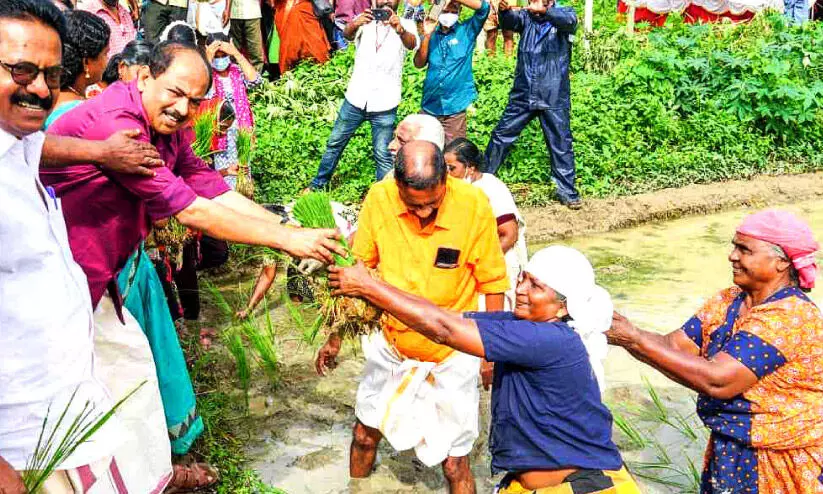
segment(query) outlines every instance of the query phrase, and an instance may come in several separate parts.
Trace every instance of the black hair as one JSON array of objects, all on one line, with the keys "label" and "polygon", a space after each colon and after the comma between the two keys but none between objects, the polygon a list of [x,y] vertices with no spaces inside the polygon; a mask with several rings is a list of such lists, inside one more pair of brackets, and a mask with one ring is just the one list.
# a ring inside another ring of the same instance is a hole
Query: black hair
[{"label": "black hair", "polygon": [[395,178],[400,186],[420,191],[428,190],[442,183],[446,180],[447,172],[447,167],[445,162],[443,153],[438,146],[433,143],[426,141],[413,141],[415,146],[422,145],[430,145],[432,162],[430,167],[426,166],[419,170],[412,169],[407,168],[407,157],[404,151],[408,146],[408,144],[402,147],[398,152],[395,170]]},{"label": "black hair", "polygon": [[126,44],[126,45],[121,53],[114,55],[110,58],[102,77],[102,81],[109,85],[120,80],[119,68],[122,62],[127,66],[142,65],[148,66],[150,62],[153,45],[151,42],[144,40],[133,40]]},{"label": "black hair", "polygon": [[226,100],[222,102],[219,111],[218,122],[223,122],[229,119],[236,119],[236,114],[235,109],[231,102]]},{"label": "black hair", "polygon": [[167,39],[164,41],[171,42],[176,42],[178,43],[196,46],[197,44],[196,34],[193,28],[187,24],[181,23],[170,28],[167,34]]},{"label": "black hair", "polygon": [[224,33],[220,32],[210,33],[206,38],[206,46],[210,46],[213,42],[217,41],[229,43],[230,41],[229,36]]},{"label": "black hair", "polygon": [[122,58],[121,59],[127,66],[138,65],[149,65],[154,44],[146,40],[133,40],[126,44],[123,50],[120,54]]},{"label": "black hair", "polygon": [[75,10],[75,8],[71,1],[72,0],[55,0],[65,7],[66,10],[69,11]]},{"label": "black hair", "polygon": [[66,43],[67,34],[65,18],[62,12],[49,0],[2,0],[0,3],[0,19],[11,19],[23,21],[34,21],[39,22],[56,31],[60,38],[62,44]]},{"label": "black hair", "polygon": [[110,28],[101,18],[92,13],[80,10],[74,10],[66,14],[67,26],[67,40],[63,45],[63,75],[61,79],[61,89],[65,90],[74,85],[77,79],[83,75],[85,70],[84,60],[96,58],[109,46]]},{"label": "black hair", "polygon": [[165,41],[158,44],[153,47],[151,57],[148,65],[152,77],[156,78],[163,74],[172,64],[178,53],[188,51],[197,53],[203,63],[208,75],[208,83],[207,87],[210,88],[212,84],[212,72],[211,67],[203,51],[195,45],[186,44],[173,41]]},{"label": "black hair", "polygon": [[107,86],[112,84],[120,80],[119,69],[119,64],[123,61],[122,54],[116,54],[110,58],[102,75],[101,79]]},{"label": "black hair", "polygon": [[458,137],[450,142],[444,149],[444,154],[453,153],[458,161],[467,167],[475,168],[481,172],[485,172],[487,167],[487,162],[485,156],[474,143],[467,139],[462,137]]}]

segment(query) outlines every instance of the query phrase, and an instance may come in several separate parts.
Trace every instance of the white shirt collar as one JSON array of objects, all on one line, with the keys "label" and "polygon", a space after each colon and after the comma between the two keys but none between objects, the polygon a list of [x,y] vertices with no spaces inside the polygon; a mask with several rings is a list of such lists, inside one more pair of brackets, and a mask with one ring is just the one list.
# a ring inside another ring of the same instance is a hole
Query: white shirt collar
[{"label": "white shirt collar", "polygon": [[11,148],[18,142],[18,138],[0,128],[0,156],[3,156],[8,153]]}]

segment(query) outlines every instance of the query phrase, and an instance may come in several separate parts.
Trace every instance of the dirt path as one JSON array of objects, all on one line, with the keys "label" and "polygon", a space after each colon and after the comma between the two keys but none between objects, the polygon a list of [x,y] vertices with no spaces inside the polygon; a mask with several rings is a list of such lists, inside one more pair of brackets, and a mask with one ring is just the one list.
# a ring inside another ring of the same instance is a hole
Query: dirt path
[{"label": "dirt path", "polygon": [[823,197],[823,172],[788,176],[760,176],[752,179],[709,184],[693,185],[676,189],[668,189],[632,196],[609,199],[586,200],[583,210],[573,211],[560,205],[524,209],[523,213],[527,224],[527,235],[530,243],[615,230],[654,221],[668,220],[694,214],[706,214],[743,206],[753,206],[762,207],[796,202]]}]

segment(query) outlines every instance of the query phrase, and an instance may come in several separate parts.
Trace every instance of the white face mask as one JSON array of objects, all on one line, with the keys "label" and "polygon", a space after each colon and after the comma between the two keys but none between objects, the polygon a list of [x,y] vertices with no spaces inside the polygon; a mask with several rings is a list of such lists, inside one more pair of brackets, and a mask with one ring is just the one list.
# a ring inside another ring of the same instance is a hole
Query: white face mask
[{"label": "white face mask", "polygon": [[213,68],[218,71],[222,71],[226,70],[229,66],[231,61],[229,56],[225,56],[223,57],[219,57],[214,59],[212,63]]},{"label": "white face mask", "polygon": [[440,24],[447,29],[450,28],[456,24],[458,20],[458,14],[454,13],[442,13],[438,19]]}]

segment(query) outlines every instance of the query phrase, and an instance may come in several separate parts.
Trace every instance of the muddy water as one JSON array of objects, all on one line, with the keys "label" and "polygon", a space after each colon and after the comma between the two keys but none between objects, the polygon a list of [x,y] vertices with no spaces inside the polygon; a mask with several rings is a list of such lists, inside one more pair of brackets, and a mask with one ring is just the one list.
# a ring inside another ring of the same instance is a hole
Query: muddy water
[{"label": "muddy water", "polygon": [[[286,364],[282,384],[267,401],[266,392],[252,398],[253,429],[258,431],[250,449],[254,464],[264,480],[292,494],[364,492],[446,492],[439,470],[419,466],[408,452],[399,454],[382,444],[377,467],[370,479],[351,483],[347,474],[348,450],[356,384],[363,360],[354,347],[344,351],[339,368],[327,379],[314,378],[309,363],[314,350],[283,340],[282,345]],[[689,218],[593,236],[569,239],[562,242],[580,249],[594,262],[600,283],[612,293],[616,307],[642,328],[664,333],[678,327],[689,318],[705,298],[730,284],[730,269],[726,259],[734,227],[749,210],[739,210],[706,216]],[[689,461],[699,469],[705,435],[694,415],[694,395],[629,357],[622,349],[611,349],[606,365],[608,388],[605,394],[608,404],[633,424],[641,440],[634,439],[615,428],[615,439],[629,464],[638,466],[635,471],[658,480],[641,480],[644,493],[688,492],[694,485]],[[477,442],[473,468],[480,493],[492,492],[495,479],[490,477],[485,439]],[[823,239],[823,200],[785,207],[802,215],[815,229],[818,238]],[[664,413],[655,404],[643,381],[648,380],[655,388]],[[811,294],[819,305],[823,300],[823,289]],[[637,462],[654,463],[655,467],[643,467]]]}]

